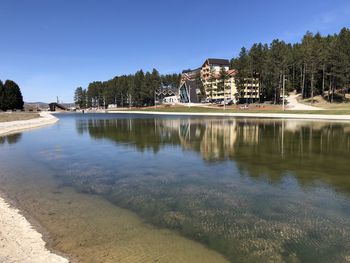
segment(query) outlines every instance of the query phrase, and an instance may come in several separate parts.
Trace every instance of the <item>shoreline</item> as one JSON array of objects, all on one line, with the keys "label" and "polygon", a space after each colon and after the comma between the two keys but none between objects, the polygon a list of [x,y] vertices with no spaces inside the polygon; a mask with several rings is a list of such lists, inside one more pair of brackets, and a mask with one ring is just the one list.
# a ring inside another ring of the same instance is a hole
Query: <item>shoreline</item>
[{"label": "shoreline", "polygon": [[[37,231],[33,224],[29,222],[20,210],[13,206],[11,198],[0,192],[0,262],[24,262],[29,260],[35,262],[69,263],[69,260],[48,250],[44,235]],[[0,123],[0,136],[3,136],[28,130],[45,126],[56,123],[59,119],[46,112],[40,113],[40,117],[27,120],[16,121]]]},{"label": "shoreline", "polygon": [[68,263],[69,260],[59,255],[52,252],[46,248],[47,242],[44,241],[44,236],[34,228],[34,226],[24,217],[20,211],[3,198],[1,193],[0,200],[0,254],[0,262],[25,262],[29,260],[40,263],[44,263],[48,262],[53,263]]},{"label": "shoreline", "polygon": [[8,122],[1,122],[0,125],[0,136],[3,136],[28,130],[45,126],[56,123],[59,119],[55,117],[54,116],[47,112],[40,112],[40,117],[27,120],[14,121]]},{"label": "shoreline", "polygon": [[[67,187],[56,192],[56,182],[48,181],[43,188],[37,185],[45,171],[39,168],[36,172],[37,176],[32,181],[25,176],[26,165],[18,168],[18,176],[25,179],[20,182],[23,193],[18,196],[8,195],[13,191],[18,192],[16,188],[11,190],[12,184],[19,184],[16,179],[12,182],[4,177],[9,185],[0,187],[0,262],[27,262],[46,263],[90,262],[90,258],[115,260],[119,262],[148,262],[151,257],[158,259],[162,262],[169,262],[175,255],[179,262],[183,261],[190,262],[228,262],[224,256],[202,244],[186,238],[171,230],[159,228],[147,224],[134,213],[130,211],[116,206],[101,197],[89,196],[82,193],[77,193],[71,188]],[[109,240],[113,240],[112,245],[101,242],[97,244],[93,242],[81,252],[81,244],[88,241],[79,227],[75,233],[69,226],[62,227],[61,218],[54,220],[50,213],[56,214],[59,210],[67,217],[67,203],[77,211],[79,215],[69,225],[73,226],[80,226],[81,215],[84,215],[84,229],[90,229],[96,222],[100,223],[100,219],[92,216],[100,213],[104,214],[104,226],[108,226],[107,230],[103,227],[96,228],[99,234],[102,230],[109,234]],[[31,125],[26,125],[29,129],[43,126],[49,123],[49,120],[37,122]],[[38,206],[37,200],[44,194],[47,199]],[[168,246],[176,243],[175,252],[168,252]],[[62,200],[57,202],[55,195],[64,192]],[[72,232],[78,236],[76,241],[71,239]],[[57,208],[52,205],[52,201],[59,204]],[[59,119],[55,118],[49,117],[54,123]],[[24,122],[19,129],[24,130]],[[129,249],[136,249],[132,254]],[[36,195],[30,194],[33,189]],[[20,198],[25,198],[24,204]],[[137,237],[140,231],[142,237]],[[117,217],[119,223],[114,222]],[[10,189],[9,193],[4,189]],[[43,115],[50,115],[48,112]],[[45,216],[47,221],[43,220]]]},{"label": "shoreline", "polygon": [[[6,195],[0,192],[0,261],[22,262],[28,260],[41,263],[41,262],[66,263],[70,262],[67,256],[62,254],[58,251],[50,249],[50,240],[46,237],[45,229],[41,229],[41,226],[32,222],[25,212],[18,210],[10,198]],[[183,116],[199,116],[222,117],[235,117],[284,119],[299,119],[321,121],[350,121],[350,115],[329,115],[297,114],[271,113],[213,113],[165,112],[143,111],[108,111],[107,113],[158,115]],[[28,120],[0,123],[0,136],[4,136],[10,134],[41,127],[49,125],[57,122],[59,119],[47,112],[42,112],[38,118]]]},{"label": "shoreline", "polygon": [[281,119],[292,119],[315,120],[325,120],[332,121],[330,120],[341,121],[350,121],[350,115],[335,115],[321,114],[285,113],[227,113],[217,112],[219,113],[211,112],[183,112],[149,111],[127,111],[109,111],[106,113],[130,114],[161,115],[184,116],[198,116],[221,117],[244,117],[248,118]]}]

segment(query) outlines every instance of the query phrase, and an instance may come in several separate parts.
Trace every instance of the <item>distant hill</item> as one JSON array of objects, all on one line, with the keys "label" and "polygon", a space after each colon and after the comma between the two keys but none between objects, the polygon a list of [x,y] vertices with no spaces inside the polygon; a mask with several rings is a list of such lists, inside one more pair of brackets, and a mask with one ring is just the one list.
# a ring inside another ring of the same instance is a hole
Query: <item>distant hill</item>
[{"label": "distant hill", "polygon": [[31,107],[36,108],[47,109],[49,107],[48,104],[49,103],[39,102],[24,102],[24,107],[26,108]]},{"label": "distant hill", "polygon": [[76,107],[75,104],[76,103],[59,103],[62,105],[68,108]]},{"label": "distant hill", "polygon": [[[27,108],[36,108],[45,109],[49,108],[49,103],[41,102],[24,102],[24,107]],[[59,103],[62,105],[68,108],[73,107],[75,107],[75,104],[73,103]]]}]

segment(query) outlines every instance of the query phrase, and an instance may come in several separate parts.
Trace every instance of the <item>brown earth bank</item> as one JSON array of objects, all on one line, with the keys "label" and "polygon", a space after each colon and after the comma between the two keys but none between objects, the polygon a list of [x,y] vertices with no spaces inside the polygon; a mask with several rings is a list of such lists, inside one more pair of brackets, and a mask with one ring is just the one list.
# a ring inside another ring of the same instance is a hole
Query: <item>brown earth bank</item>
[{"label": "brown earth bank", "polygon": [[311,105],[327,110],[350,110],[350,94],[346,94],[344,99],[343,99],[339,101],[330,102],[325,98],[321,96],[315,96],[312,101],[312,99],[311,98],[303,99],[299,97],[298,101],[306,105]]},{"label": "brown earth bank", "polygon": [[[199,104],[188,106],[177,104],[174,105],[163,105],[155,107],[154,106],[146,107],[118,108],[105,110],[101,110],[98,112],[108,112],[112,113],[123,112],[127,112],[131,113],[136,112],[166,112],[189,113],[220,113],[224,114],[231,113],[243,114],[247,114],[247,118],[252,113],[257,114],[262,113],[260,114],[271,113],[278,114],[291,114],[298,115],[302,114],[317,115],[350,115],[350,107],[347,103],[345,107],[333,108],[328,109],[327,107],[323,108],[316,107],[316,105],[311,109],[307,108],[312,106],[305,105],[305,108],[298,109],[287,104],[284,111],[281,105],[259,104],[239,105],[235,105],[227,106],[224,110],[223,106],[213,105],[203,105]],[[87,114],[90,111],[86,111]],[[281,115],[281,119],[283,116]]]},{"label": "brown earth bank", "polygon": [[38,113],[25,113],[19,112],[21,113],[16,112],[6,113],[8,112],[3,112],[1,113],[0,114],[0,122],[7,122],[16,121],[27,120],[35,118],[39,118],[40,116],[40,114]]},{"label": "brown earth bank", "polygon": [[[47,112],[41,112],[39,115],[33,118],[29,118],[27,115],[28,119],[14,120],[13,119],[19,118],[20,117],[3,117],[9,119],[13,120],[11,121],[0,122],[0,136],[2,136],[27,130],[37,128],[44,126],[53,124],[57,122],[58,118],[54,117],[54,116]],[[16,115],[18,113],[4,113],[7,114],[12,114]]]}]

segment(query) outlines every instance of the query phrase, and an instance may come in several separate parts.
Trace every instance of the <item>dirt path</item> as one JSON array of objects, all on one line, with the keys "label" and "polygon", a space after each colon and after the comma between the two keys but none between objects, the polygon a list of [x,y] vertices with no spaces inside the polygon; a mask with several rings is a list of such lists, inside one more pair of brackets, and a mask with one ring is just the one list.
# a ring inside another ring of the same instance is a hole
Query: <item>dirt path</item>
[{"label": "dirt path", "polygon": [[322,110],[322,108],[306,105],[298,102],[297,98],[301,95],[299,94],[291,94],[287,97],[288,109],[291,110]]}]

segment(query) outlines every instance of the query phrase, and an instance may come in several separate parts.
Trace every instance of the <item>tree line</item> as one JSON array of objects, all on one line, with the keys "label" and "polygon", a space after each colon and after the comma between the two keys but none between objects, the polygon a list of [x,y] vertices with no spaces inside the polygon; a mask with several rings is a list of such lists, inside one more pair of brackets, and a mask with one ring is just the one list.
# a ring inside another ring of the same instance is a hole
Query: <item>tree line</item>
[{"label": "tree line", "polygon": [[[310,32],[306,33],[299,43],[287,43],[278,39],[274,40],[269,44],[255,43],[248,49],[243,46],[238,57],[232,58],[230,68],[236,70],[237,100],[244,95],[244,86],[259,83],[260,102],[270,101],[278,105],[282,100],[282,91],[284,86],[287,91],[295,90],[305,98],[310,98],[313,102],[314,96],[321,95],[330,102],[343,100],[350,89],[350,32],[349,28],[344,28],[337,34],[323,36],[319,33],[314,34]],[[89,84],[86,90],[81,87],[76,89],[74,98],[76,105],[81,108],[90,107],[100,107],[112,104],[120,106],[149,106],[154,104],[155,99],[155,92],[161,84],[178,86],[181,78],[179,74],[162,75],[155,69],[151,72],[138,71],[134,74],[119,76],[107,81],[95,81]],[[206,93],[202,82],[199,78],[197,82],[200,92],[200,100],[205,99]],[[228,75],[222,70],[219,77],[222,84]],[[225,85],[217,86],[220,91],[225,89]]]},{"label": "tree line", "polygon": [[23,98],[21,91],[19,87],[14,81],[10,80],[6,80],[4,84],[0,79],[0,110],[2,111],[13,110],[17,109],[22,110],[24,105]]},{"label": "tree line", "polygon": [[160,88],[161,85],[167,86],[171,85],[177,87],[180,82],[181,75],[177,74],[160,75],[156,69],[153,69],[152,72],[145,72],[142,70],[137,71],[135,74],[118,76],[106,81],[94,81],[90,83],[86,89],[79,87],[75,89],[74,100],[78,108],[101,107],[106,107],[111,104],[117,105],[118,107],[133,106],[138,107],[154,105],[156,99],[156,90]]},{"label": "tree line", "polygon": [[260,85],[261,101],[272,101],[280,104],[282,89],[284,83],[287,90],[295,90],[301,94],[303,98],[311,98],[312,102],[315,95],[321,95],[331,102],[343,99],[350,88],[350,30],[344,27],[338,34],[323,36],[319,33],[314,34],[309,31],[304,35],[300,43],[291,44],[277,39],[268,44],[256,43],[252,45],[250,49],[242,48],[238,57],[231,60],[231,68],[237,70],[236,81],[238,90],[242,89],[244,84],[254,78],[258,79]]}]

